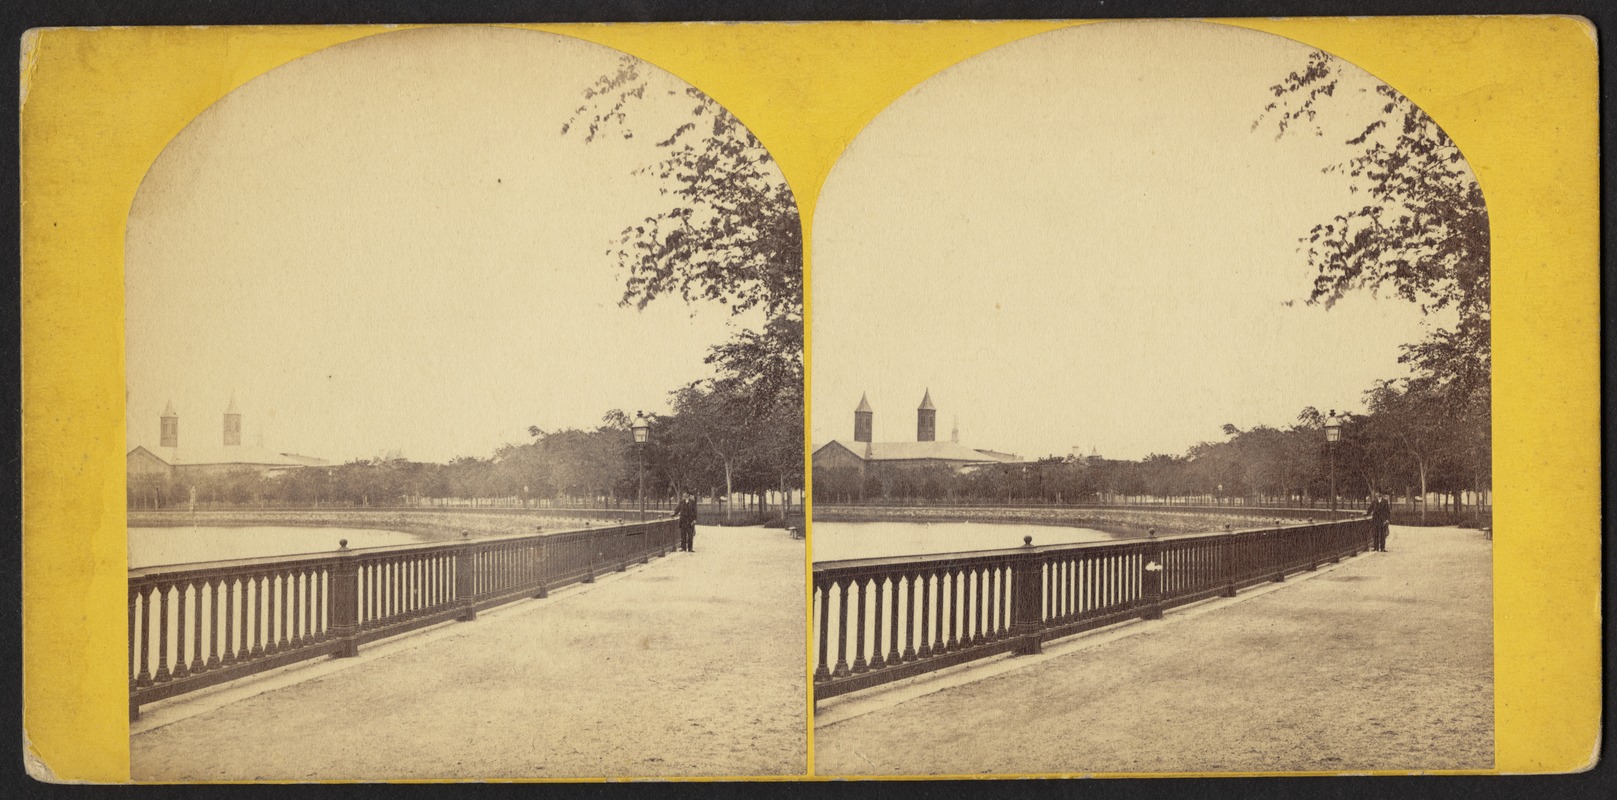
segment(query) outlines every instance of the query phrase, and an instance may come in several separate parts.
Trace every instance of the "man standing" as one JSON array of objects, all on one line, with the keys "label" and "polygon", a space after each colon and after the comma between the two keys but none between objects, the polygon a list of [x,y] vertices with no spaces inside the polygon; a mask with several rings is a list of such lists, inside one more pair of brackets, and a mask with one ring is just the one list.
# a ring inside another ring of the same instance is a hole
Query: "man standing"
[{"label": "man standing", "polygon": [[1390,507],[1385,495],[1377,494],[1371,505],[1371,518],[1374,523],[1374,550],[1385,552],[1390,520]]},{"label": "man standing", "polygon": [[678,509],[679,524],[681,536],[681,550],[688,552],[694,552],[694,537],[697,514],[695,494],[687,494]]},{"label": "man standing", "polygon": [[685,524],[686,512],[688,500],[682,493],[673,511],[676,521],[678,536],[678,541],[677,550],[681,552],[685,551],[687,547],[687,541],[685,529]]}]

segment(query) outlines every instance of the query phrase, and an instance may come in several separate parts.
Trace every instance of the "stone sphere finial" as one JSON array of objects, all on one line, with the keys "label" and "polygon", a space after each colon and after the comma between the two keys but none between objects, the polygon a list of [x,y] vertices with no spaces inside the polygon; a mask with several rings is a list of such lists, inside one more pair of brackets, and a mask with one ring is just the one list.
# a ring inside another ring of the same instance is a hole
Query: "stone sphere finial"
[{"label": "stone sphere finial", "polygon": [[339,539],[339,549],[347,549],[348,543],[348,539]]},{"label": "stone sphere finial", "polygon": [[1033,537],[1030,535],[1023,536],[1024,546],[1032,546]]}]

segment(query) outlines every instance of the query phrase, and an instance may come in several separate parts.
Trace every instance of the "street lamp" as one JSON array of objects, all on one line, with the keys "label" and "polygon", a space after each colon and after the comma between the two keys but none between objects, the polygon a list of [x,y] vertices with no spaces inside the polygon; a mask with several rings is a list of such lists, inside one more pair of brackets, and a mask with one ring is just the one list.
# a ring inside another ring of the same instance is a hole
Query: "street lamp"
[{"label": "street lamp", "polygon": [[1335,476],[1335,447],[1341,436],[1341,421],[1332,409],[1324,423],[1327,446],[1330,457],[1330,506],[1331,518],[1333,522],[1337,517],[1337,498]]},{"label": "street lamp", "polygon": [[636,417],[631,427],[635,444],[639,455],[639,496],[640,518],[643,523],[646,517],[645,500],[645,451],[649,436],[649,423],[641,412],[637,412]]}]

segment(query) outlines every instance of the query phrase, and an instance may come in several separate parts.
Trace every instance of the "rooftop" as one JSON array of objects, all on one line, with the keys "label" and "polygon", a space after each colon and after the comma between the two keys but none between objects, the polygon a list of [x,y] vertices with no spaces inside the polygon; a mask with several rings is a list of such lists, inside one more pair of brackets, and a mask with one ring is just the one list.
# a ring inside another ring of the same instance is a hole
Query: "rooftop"
[{"label": "rooftop", "polygon": [[326,460],[297,454],[276,452],[260,446],[220,446],[211,447],[142,448],[172,466],[189,466],[233,464],[271,466],[315,466],[329,464]]},{"label": "rooftop", "polygon": [[986,450],[977,450],[955,442],[937,441],[873,442],[869,444],[851,441],[834,440],[814,447],[815,452],[834,444],[844,448],[861,458],[867,458],[872,461],[933,460],[980,463],[1019,461],[1018,456]]}]

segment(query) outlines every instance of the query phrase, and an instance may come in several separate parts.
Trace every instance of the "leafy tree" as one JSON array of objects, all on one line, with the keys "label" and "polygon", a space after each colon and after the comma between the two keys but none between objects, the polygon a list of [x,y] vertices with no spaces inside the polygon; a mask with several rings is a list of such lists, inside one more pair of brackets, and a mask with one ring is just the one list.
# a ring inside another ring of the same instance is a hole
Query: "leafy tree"
[{"label": "leafy tree", "polygon": [[[737,313],[761,307],[770,318],[802,319],[802,232],[795,198],[770,154],[749,130],[717,102],[692,86],[684,90],[690,109],[685,121],[654,140],[661,159],[637,172],[660,182],[664,203],[625,229],[609,254],[627,274],[623,303],[643,307],[658,297],[673,294],[688,302],[702,298],[724,304]],[[624,55],[613,74],[603,76],[584,92],[585,102],[562,128],[563,135],[580,128],[586,143],[615,131],[624,138],[635,138],[630,121],[633,108],[655,90],[644,72],[649,66],[638,59]]]},{"label": "leafy tree", "polygon": [[[673,398],[674,414],[669,431],[670,445],[682,456],[677,460],[697,476],[723,477],[726,498],[733,498],[736,488],[736,472],[749,445],[755,439],[756,431],[746,411],[748,399],[736,391],[736,382],[723,380],[697,381],[676,391]],[[726,501],[726,521],[731,521],[732,503]]]},{"label": "leafy tree", "polygon": [[736,328],[729,340],[712,348],[705,360],[717,368],[719,377],[674,391],[675,414],[668,422],[669,447],[659,450],[661,459],[693,458],[688,466],[663,465],[671,486],[690,485],[700,473],[722,474],[728,498],[739,487],[759,494],[776,487],[784,499],[789,487],[802,481],[803,342],[802,231],[795,198],[771,155],[744,125],[713,99],[691,86],[680,92],[659,88],[644,62],[625,55],[614,70],[584,91],[584,102],[562,129],[563,136],[576,131],[588,143],[608,134],[634,139],[636,109],[660,91],[686,104],[682,122],[650,137],[656,160],[635,173],[658,183],[661,200],[637,221],[627,225],[607,253],[624,273],[625,288],[621,303],[641,308],[660,297],[719,303],[737,315],[757,309],[765,319],[758,328]]},{"label": "leafy tree", "polygon": [[[1432,391],[1431,380],[1417,379],[1382,381],[1368,393],[1368,406],[1375,418],[1382,436],[1398,445],[1413,463],[1422,499],[1427,496],[1432,468],[1443,451],[1447,418],[1447,408],[1442,396]],[[1426,519],[1426,502],[1421,505],[1423,524]]]},{"label": "leafy tree", "polygon": [[[1364,195],[1364,203],[1316,225],[1301,242],[1317,277],[1308,302],[1329,305],[1352,289],[1389,289],[1429,311],[1454,306],[1462,318],[1486,328],[1490,290],[1489,219],[1480,187],[1455,143],[1426,113],[1392,87],[1378,83],[1374,89],[1384,100],[1379,113],[1344,143],[1357,151],[1352,157],[1322,167],[1322,172],[1346,175],[1354,193]],[[1346,65],[1322,51],[1314,51],[1303,70],[1292,73],[1270,90],[1276,96],[1253,126],[1273,118],[1279,139],[1305,122],[1324,135],[1317,118],[1342,87]]]},{"label": "leafy tree", "polygon": [[[1365,435],[1403,442],[1403,450],[1420,452],[1416,459],[1423,495],[1433,468],[1447,463],[1470,477],[1463,485],[1480,493],[1491,476],[1491,260],[1488,215],[1481,189],[1457,146],[1429,116],[1392,87],[1379,83],[1373,88],[1382,101],[1376,114],[1356,125],[1357,133],[1344,142],[1354,154],[1321,170],[1344,176],[1364,202],[1314,226],[1301,241],[1316,278],[1308,302],[1327,306],[1353,289],[1388,290],[1430,312],[1451,307],[1458,316],[1452,329],[1434,327],[1423,341],[1404,345],[1400,362],[1411,365],[1413,377],[1400,387],[1384,382],[1368,391],[1371,402],[1389,410],[1367,425]],[[1345,63],[1315,50],[1304,67],[1271,88],[1276,99],[1265,108],[1253,128],[1272,119],[1278,138],[1305,126],[1324,136],[1320,117],[1350,86]],[[1437,426],[1401,431],[1388,428],[1403,423]],[[1446,409],[1448,415],[1430,416],[1431,409]]]}]

